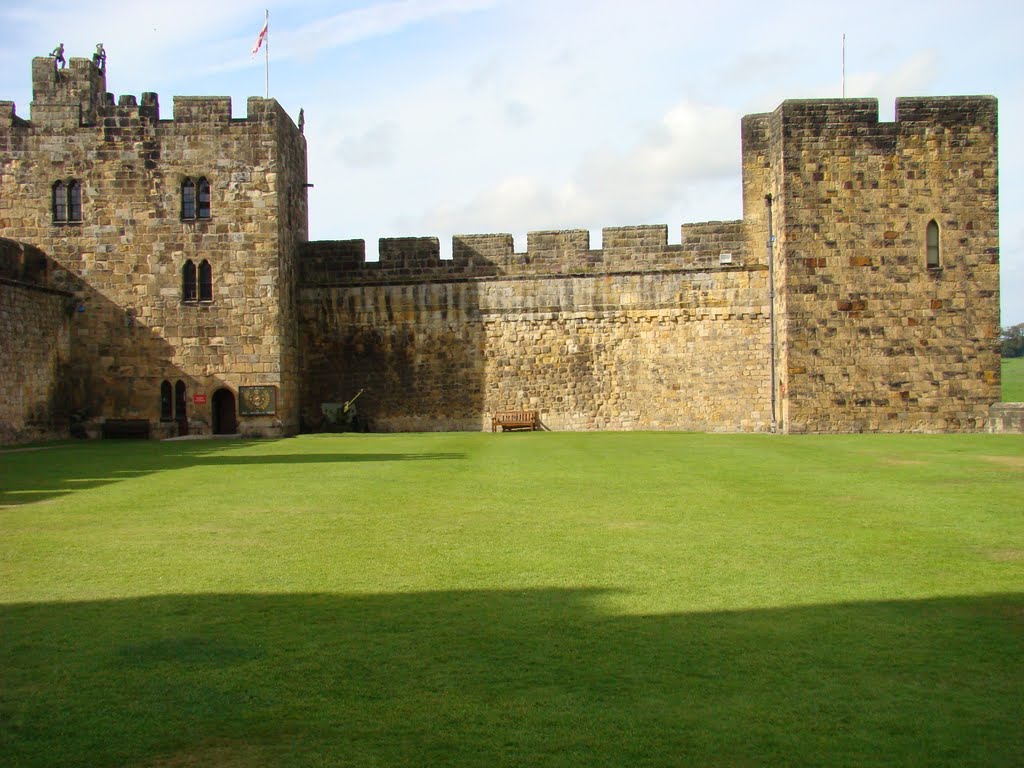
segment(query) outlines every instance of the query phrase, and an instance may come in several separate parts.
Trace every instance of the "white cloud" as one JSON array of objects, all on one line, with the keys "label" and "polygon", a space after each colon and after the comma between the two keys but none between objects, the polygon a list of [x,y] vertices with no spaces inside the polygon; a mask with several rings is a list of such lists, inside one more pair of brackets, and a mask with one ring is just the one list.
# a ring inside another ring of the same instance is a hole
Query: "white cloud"
[{"label": "white cloud", "polygon": [[485,186],[476,196],[461,202],[446,201],[426,209],[416,221],[425,231],[468,231],[481,232],[534,229],[575,228],[599,229],[604,226],[643,223],[665,223],[674,228],[683,222],[657,220],[680,200],[694,194],[701,181],[739,177],[739,116],[722,108],[685,102],[673,106],[656,125],[643,132],[632,146],[623,151],[610,147],[596,147],[582,154],[578,166],[569,178],[561,180],[521,174],[502,177]]},{"label": "white cloud", "polygon": [[337,142],[336,153],[345,165],[354,168],[379,168],[391,165],[395,158],[395,146],[398,136],[397,126],[391,123],[382,123],[372,127],[359,136],[344,136]]}]

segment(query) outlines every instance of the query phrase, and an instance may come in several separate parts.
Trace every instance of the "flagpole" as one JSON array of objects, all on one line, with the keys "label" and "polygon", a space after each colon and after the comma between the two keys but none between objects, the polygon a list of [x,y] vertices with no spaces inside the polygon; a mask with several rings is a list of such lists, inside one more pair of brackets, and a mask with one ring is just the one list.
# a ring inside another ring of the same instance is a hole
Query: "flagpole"
[{"label": "flagpole", "polygon": [[845,40],[846,36],[843,32],[842,39],[842,96],[845,100]]},{"label": "flagpole", "polygon": [[269,9],[265,9],[265,23],[267,31],[265,43],[265,98],[269,99]]}]

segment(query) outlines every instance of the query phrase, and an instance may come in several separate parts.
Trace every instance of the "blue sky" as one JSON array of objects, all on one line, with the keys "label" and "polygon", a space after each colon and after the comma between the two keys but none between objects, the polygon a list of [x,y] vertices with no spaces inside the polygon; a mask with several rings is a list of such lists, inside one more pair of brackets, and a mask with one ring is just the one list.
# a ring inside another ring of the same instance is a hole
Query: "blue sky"
[{"label": "blue sky", "polygon": [[882,119],[891,119],[896,95],[993,94],[1000,99],[1002,324],[1024,323],[1024,114],[1024,54],[1018,37],[1024,26],[1024,5],[1016,2],[754,2],[692,3],[679,0],[439,0],[253,2],[229,0],[203,5],[116,0],[69,4],[0,0],[0,99],[15,100],[19,116],[29,117],[31,59],[64,42],[68,56],[89,56],[99,41],[108,51],[108,89],[118,95],[157,91],[166,118],[174,95],[231,95],[236,116],[244,116],[246,96],[264,94],[264,61],[248,52],[270,8],[270,93],[295,117],[305,109],[311,180],[310,236],[314,239],[366,238],[372,256],[378,236],[438,235],[446,252],[452,233],[511,232],[520,251],[529,229],[590,228],[593,247],[599,247],[601,226],[668,223],[671,241],[678,241],[680,223],[741,217],[739,122],[743,114],[772,110],[785,99],[842,95],[842,35],[846,35],[846,96],[879,98]]}]

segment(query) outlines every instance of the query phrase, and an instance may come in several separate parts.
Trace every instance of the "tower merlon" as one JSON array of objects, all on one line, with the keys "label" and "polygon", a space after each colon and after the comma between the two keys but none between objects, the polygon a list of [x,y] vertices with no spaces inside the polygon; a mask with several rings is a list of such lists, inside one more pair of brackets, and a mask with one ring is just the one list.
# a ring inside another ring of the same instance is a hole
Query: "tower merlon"
[{"label": "tower merlon", "polygon": [[175,122],[184,123],[230,123],[232,114],[232,102],[230,97],[192,96],[174,96],[173,101],[173,118]]},{"label": "tower merlon", "polygon": [[106,74],[89,59],[81,58],[70,58],[66,68],[58,68],[55,59],[48,57],[35,57],[32,63],[33,99],[31,107],[31,118],[33,123],[50,124],[72,127],[95,124],[97,120],[97,112],[105,102],[106,90]]},{"label": "tower merlon", "polygon": [[895,119],[897,123],[927,123],[948,128],[953,127],[962,128],[973,125],[985,125],[994,127],[997,121],[998,101],[995,96],[985,95],[971,96],[903,97],[896,99]]}]

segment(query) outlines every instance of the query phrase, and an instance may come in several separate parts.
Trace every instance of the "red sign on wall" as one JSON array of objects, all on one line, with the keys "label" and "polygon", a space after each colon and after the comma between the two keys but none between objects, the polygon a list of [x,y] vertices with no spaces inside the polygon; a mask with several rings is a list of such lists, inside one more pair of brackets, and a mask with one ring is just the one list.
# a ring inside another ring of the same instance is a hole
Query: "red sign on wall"
[{"label": "red sign on wall", "polygon": [[193,403],[196,405],[205,405],[207,402],[207,394],[194,394],[193,397]]}]

